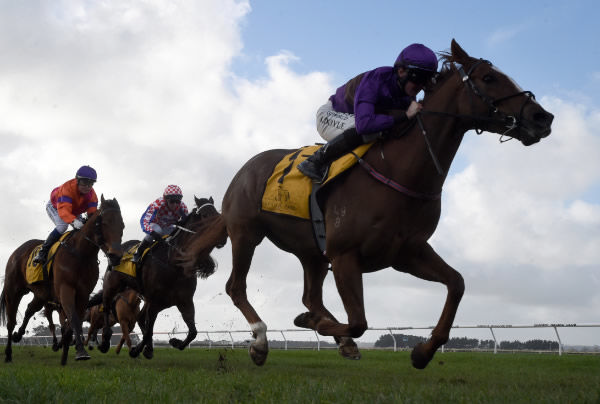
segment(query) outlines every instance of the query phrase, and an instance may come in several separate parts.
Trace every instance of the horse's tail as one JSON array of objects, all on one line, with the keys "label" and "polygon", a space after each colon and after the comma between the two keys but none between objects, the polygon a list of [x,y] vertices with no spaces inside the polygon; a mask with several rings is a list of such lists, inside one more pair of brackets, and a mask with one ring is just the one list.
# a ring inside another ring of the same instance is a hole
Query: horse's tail
[{"label": "horse's tail", "polygon": [[97,305],[101,304],[103,301],[103,291],[101,290],[95,294],[91,297],[90,298],[87,305],[87,308],[90,308]]},{"label": "horse's tail", "polygon": [[6,318],[6,303],[5,292],[4,289],[0,295],[0,326],[6,326],[7,323]]},{"label": "horse's tail", "polygon": [[186,251],[181,253],[176,259],[184,269],[185,275],[193,275],[196,262],[205,261],[214,247],[220,248],[224,246],[227,240],[227,228],[223,216],[219,214],[212,219],[195,239],[191,242]]}]

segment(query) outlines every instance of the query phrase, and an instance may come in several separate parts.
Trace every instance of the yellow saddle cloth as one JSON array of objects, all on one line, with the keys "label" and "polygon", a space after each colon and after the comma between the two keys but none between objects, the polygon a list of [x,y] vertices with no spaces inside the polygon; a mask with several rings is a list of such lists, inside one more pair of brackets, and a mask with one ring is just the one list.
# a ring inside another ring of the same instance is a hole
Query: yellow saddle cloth
[{"label": "yellow saddle cloth", "polygon": [[[112,268],[112,270],[124,273],[131,276],[136,277],[136,264],[131,261],[139,245],[139,242],[129,248],[123,255],[120,262],[118,266]],[[143,253],[144,255],[147,253],[148,249]]]},{"label": "yellow saddle cloth", "polygon": [[[118,266],[112,268],[112,270],[120,272],[131,276],[136,277],[137,273],[136,268],[136,264],[131,261],[140,243],[137,243],[129,248],[123,255],[120,262]],[[157,243],[156,240],[149,248],[145,249],[140,258],[140,263],[145,256]],[[166,234],[163,238],[164,239],[168,237]]]},{"label": "yellow saddle cloth", "polygon": [[[315,145],[301,148],[285,156],[276,166],[271,176],[267,181],[262,200],[262,210],[282,214],[289,215],[305,219],[310,219],[309,204],[309,199],[313,184],[312,180],[297,169],[297,165],[314,153],[321,146]],[[358,162],[352,154],[347,154],[331,164],[328,176],[322,185],[329,183],[337,176]],[[361,158],[374,143],[369,143],[360,146],[353,151]]]},{"label": "yellow saddle cloth", "polygon": [[[30,284],[44,280],[43,273],[43,264],[33,264],[33,259],[37,254],[41,248],[43,244],[40,244],[33,249],[28,258],[26,266],[26,281]],[[61,242],[67,238],[71,231],[67,231],[60,238],[58,242],[54,243],[49,252],[46,264],[47,270],[49,275],[52,269],[52,265],[54,257],[59,246]]]}]

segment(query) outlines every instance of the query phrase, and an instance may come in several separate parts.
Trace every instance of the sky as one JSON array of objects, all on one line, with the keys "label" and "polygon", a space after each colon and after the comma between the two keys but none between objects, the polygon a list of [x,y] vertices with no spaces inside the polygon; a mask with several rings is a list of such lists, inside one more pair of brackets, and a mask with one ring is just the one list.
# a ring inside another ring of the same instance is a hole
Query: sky
[{"label": "sky", "polygon": [[[315,112],[339,86],[363,71],[392,64],[402,48],[413,42],[424,43],[436,52],[448,50],[453,37],[472,56],[488,59],[530,92],[555,118],[551,136],[528,148],[515,141],[498,143],[498,135],[467,133],[445,183],[440,223],[430,242],[439,254],[465,277],[466,291],[456,317],[455,325],[567,323],[600,324],[600,154],[600,47],[597,43],[599,8],[596,1],[556,1],[450,2],[348,1],[236,1],[232,0],[160,1],[0,1],[0,189],[0,268],[4,268],[11,253],[27,239],[44,239],[54,226],[43,209],[53,188],[72,178],[80,165],[89,164],[98,171],[97,194],[119,199],[126,226],[123,240],[142,238],[139,219],[148,204],[161,195],[167,184],[176,183],[183,189],[185,203],[193,207],[193,196],[214,198],[219,210],[227,186],[239,168],[256,153],[273,148],[293,148],[321,141],[315,129]],[[446,296],[445,287],[387,269],[364,275],[365,308],[369,327],[427,327],[436,324]],[[302,312],[302,270],[298,260],[265,241],[258,247],[248,278],[248,297],[270,329],[293,329],[293,319]],[[220,264],[216,275],[199,282],[195,297],[198,330],[249,330],[249,326],[223,290],[231,269],[230,244],[212,254]],[[563,344],[600,344],[600,328],[559,330]],[[347,319],[331,275],[324,285],[324,303],[340,321]],[[160,313],[155,331],[183,331],[187,329],[175,308]],[[535,329],[522,336],[514,330],[496,330],[497,339],[556,339],[553,329]],[[490,339],[486,329],[474,331],[454,330],[451,335]],[[377,332],[367,332],[358,342],[377,340]],[[308,332],[287,339],[315,339]],[[31,295],[21,301],[19,320]],[[43,323],[38,315],[29,327]],[[101,255],[101,275],[107,261]]]}]

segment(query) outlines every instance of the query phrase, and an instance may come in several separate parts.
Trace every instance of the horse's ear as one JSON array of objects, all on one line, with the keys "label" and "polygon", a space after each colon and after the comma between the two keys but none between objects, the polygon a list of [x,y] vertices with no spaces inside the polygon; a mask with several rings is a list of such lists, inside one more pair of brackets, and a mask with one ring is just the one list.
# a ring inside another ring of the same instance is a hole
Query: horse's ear
[{"label": "horse's ear", "polygon": [[212,204],[214,204],[214,201],[212,197],[213,196],[209,197],[209,202]]},{"label": "horse's ear", "polygon": [[105,200],[103,196],[103,194],[101,194],[101,204],[104,204]]},{"label": "horse's ear", "polygon": [[462,48],[456,41],[455,39],[452,39],[451,46],[451,50],[453,58],[456,62],[462,65],[464,65],[468,63],[471,58]]},{"label": "horse's ear", "polygon": [[200,206],[201,204],[199,199],[194,195],[194,199],[196,206]]}]

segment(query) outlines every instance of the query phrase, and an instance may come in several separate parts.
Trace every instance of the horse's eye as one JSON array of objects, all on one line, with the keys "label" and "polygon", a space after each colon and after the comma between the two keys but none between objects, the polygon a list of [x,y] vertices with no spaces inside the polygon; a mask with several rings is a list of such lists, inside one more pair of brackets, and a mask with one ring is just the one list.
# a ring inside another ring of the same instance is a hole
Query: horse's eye
[{"label": "horse's eye", "polygon": [[483,81],[488,84],[494,82],[496,80],[494,76],[491,74],[487,74],[483,76]]}]

